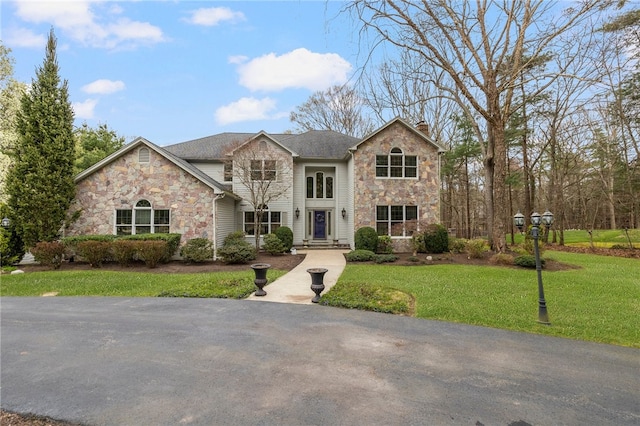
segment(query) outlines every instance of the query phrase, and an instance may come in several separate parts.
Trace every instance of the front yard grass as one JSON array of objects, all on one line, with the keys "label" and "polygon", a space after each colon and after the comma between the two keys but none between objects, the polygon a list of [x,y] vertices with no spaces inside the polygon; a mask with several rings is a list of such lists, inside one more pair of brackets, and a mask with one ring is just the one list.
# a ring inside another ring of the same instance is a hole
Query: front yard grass
[{"label": "front yard grass", "polygon": [[[397,266],[348,264],[336,285],[319,302],[328,305],[400,313],[410,309],[408,303],[400,309],[385,310],[372,308],[367,294],[370,289],[402,292],[415,301],[415,317],[441,320],[578,339],[640,348],[640,262],[636,259],[629,259],[551,251],[547,251],[544,257],[581,267],[576,269],[551,272],[543,271],[543,282],[551,326],[536,323],[538,306],[537,277],[535,270],[485,266],[461,265],[436,265],[401,267]],[[378,306],[397,305],[397,296],[392,303],[378,301]]]},{"label": "front yard grass", "polygon": [[[3,275],[0,279],[0,296],[40,296],[46,294],[54,294],[58,296],[105,296],[150,297],[160,296],[173,297],[201,297],[234,298],[238,299],[246,297],[256,289],[254,282],[255,274],[251,271],[174,274],[165,274],[93,270],[89,271],[50,271],[11,275]],[[269,283],[287,272],[279,270],[268,270]]]}]

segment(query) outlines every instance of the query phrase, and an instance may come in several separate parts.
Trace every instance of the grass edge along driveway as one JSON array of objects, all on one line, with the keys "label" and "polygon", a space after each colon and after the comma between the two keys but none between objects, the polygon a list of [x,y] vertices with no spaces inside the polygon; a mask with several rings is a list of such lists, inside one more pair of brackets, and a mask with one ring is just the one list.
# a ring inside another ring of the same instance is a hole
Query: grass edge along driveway
[{"label": "grass edge along driveway", "polygon": [[[349,263],[337,283],[321,302],[329,305],[357,308],[359,294],[365,299],[375,292],[384,292],[388,295],[391,290],[408,295],[415,305],[412,313],[414,317],[462,323],[640,348],[640,264],[639,260],[592,255],[547,251],[545,258],[577,266],[578,268],[552,272],[542,271],[545,294],[551,327],[537,323],[538,299],[537,275],[535,270],[529,269],[464,265],[435,265],[402,267],[381,265],[362,265]],[[366,309],[377,310],[369,305]]]}]

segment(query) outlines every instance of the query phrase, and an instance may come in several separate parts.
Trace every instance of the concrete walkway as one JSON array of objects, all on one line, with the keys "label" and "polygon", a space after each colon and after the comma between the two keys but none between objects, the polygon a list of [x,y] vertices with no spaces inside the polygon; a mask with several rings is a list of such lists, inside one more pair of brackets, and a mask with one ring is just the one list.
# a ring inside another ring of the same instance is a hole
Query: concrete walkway
[{"label": "concrete walkway", "polygon": [[346,264],[344,254],[349,250],[307,250],[305,251],[298,251],[298,255],[306,255],[305,259],[299,265],[283,276],[268,284],[263,288],[267,292],[267,296],[256,296],[253,294],[246,300],[254,300],[285,303],[310,304],[315,294],[311,289],[311,276],[306,270],[310,268],[327,268],[328,272],[324,276],[324,281],[325,289],[323,293],[326,292],[336,283]]}]

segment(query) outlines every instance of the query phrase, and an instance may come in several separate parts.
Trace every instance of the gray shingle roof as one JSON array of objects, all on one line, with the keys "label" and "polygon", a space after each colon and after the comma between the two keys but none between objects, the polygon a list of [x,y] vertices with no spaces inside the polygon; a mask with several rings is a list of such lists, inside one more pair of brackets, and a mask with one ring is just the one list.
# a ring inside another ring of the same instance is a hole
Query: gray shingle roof
[{"label": "gray shingle roof", "polygon": [[[339,160],[345,158],[349,148],[357,144],[360,139],[335,132],[325,130],[323,131],[311,131],[296,135],[292,134],[269,134],[269,136],[286,148],[296,153],[302,158]],[[207,161],[224,160],[228,149],[239,142],[243,142],[257,135],[259,133],[223,133],[163,147],[165,150],[182,159],[189,161]]]}]

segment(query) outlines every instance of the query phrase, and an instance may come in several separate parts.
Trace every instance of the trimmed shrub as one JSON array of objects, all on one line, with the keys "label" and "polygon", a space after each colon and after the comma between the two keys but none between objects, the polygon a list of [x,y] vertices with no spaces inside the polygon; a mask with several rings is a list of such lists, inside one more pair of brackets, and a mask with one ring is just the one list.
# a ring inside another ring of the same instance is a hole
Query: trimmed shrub
[{"label": "trimmed shrub", "polygon": [[514,258],[512,255],[504,253],[498,253],[494,255],[489,259],[490,263],[497,265],[514,265]]},{"label": "trimmed shrub", "polygon": [[93,267],[101,267],[103,262],[110,260],[111,256],[111,242],[105,241],[96,241],[86,240],[78,243],[75,252]]},{"label": "trimmed shrub", "polygon": [[180,253],[181,257],[187,262],[200,263],[208,260],[212,260],[214,255],[213,244],[211,240],[204,238],[194,238],[190,240],[181,248]]},{"label": "trimmed shrub", "polygon": [[148,268],[155,268],[160,261],[161,263],[166,256],[167,250],[167,241],[161,240],[149,241],[151,240],[145,240],[141,241],[136,241],[138,255],[142,259]]},{"label": "trimmed shrub", "polygon": [[428,253],[446,253],[449,249],[449,238],[447,229],[443,226],[439,224],[432,224],[428,226],[423,234],[425,250]]},{"label": "trimmed shrub", "polygon": [[223,246],[217,250],[217,255],[221,258],[224,263],[231,264],[243,264],[256,259],[256,249],[244,239],[244,233],[241,231],[237,231],[227,235],[223,242]]},{"label": "trimmed shrub", "polygon": [[393,247],[391,237],[387,235],[382,235],[384,236],[378,236],[377,251],[375,251],[379,254],[392,254],[393,252]]},{"label": "trimmed shrub", "polygon": [[378,241],[378,235],[375,229],[371,227],[363,227],[358,229],[355,233],[355,250],[367,250],[375,253],[377,249]]},{"label": "trimmed shrub", "polygon": [[423,253],[425,252],[424,241],[424,235],[420,233],[415,233],[412,235],[411,244],[413,252],[413,256],[416,256],[418,252]]},{"label": "trimmed shrub", "polygon": [[466,246],[467,240],[460,238],[454,238],[449,240],[449,251],[457,254],[464,253],[466,249]]},{"label": "trimmed shrub", "polygon": [[484,254],[489,251],[489,248],[486,241],[478,238],[479,239],[467,240],[465,247],[465,252],[472,258],[476,258],[478,259],[483,258]]},{"label": "trimmed shrub", "polygon": [[224,238],[223,242],[223,246],[224,246],[235,243],[240,241],[242,242],[246,242],[245,237],[245,233],[242,231],[236,231],[231,233],[230,233]]},{"label": "trimmed shrub", "polygon": [[130,235],[119,237],[124,240],[143,241],[161,241],[165,242],[165,252],[158,262],[165,263],[169,262],[180,246],[181,234],[174,233],[168,234],[156,233],[158,234],[142,234]]},{"label": "trimmed shrub", "polygon": [[391,254],[377,254],[374,259],[375,263],[381,264],[382,263],[388,263],[395,262],[398,258],[398,256]]},{"label": "trimmed shrub", "polygon": [[249,243],[245,242],[244,244],[234,244],[219,248],[217,254],[221,257],[223,262],[229,264],[243,264],[256,259],[256,251],[254,247]]},{"label": "trimmed shrub", "polygon": [[133,261],[137,260],[138,242],[136,241],[119,239],[112,242],[111,247],[112,257],[116,262],[122,266],[126,266],[130,265]]},{"label": "trimmed shrub", "polygon": [[36,261],[43,265],[52,267],[52,269],[59,269],[61,265],[65,250],[64,244],[55,241],[53,242],[39,242],[30,250]]},{"label": "trimmed shrub", "polygon": [[284,252],[289,252],[293,246],[293,233],[290,228],[285,226],[281,226],[276,229],[274,233],[280,240],[284,246]]},{"label": "trimmed shrub", "polygon": [[[524,267],[522,268],[536,269],[536,257],[532,255],[528,254],[524,254],[521,256],[519,256],[514,259],[513,260],[514,265]],[[544,268],[545,260],[540,257],[540,267]]]},{"label": "trimmed shrub", "polygon": [[281,254],[286,250],[284,244],[276,234],[271,233],[263,236],[263,249],[268,253],[272,255]]},{"label": "trimmed shrub", "polygon": [[84,235],[65,237],[60,240],[65,245],[67,256],[74,256],[79,253],[77,253],[77,248],[80,243],[88,241],[109,242],[116,240],[118,237],[114,235],[96,234],[98,235]]},{"label": "trimmed shrub", "polygon": [[350,262],[358,262],[371,261],[375,259],[376,255],[373,251],[367,250],[357,249],[345,254],[346,260]]}]

